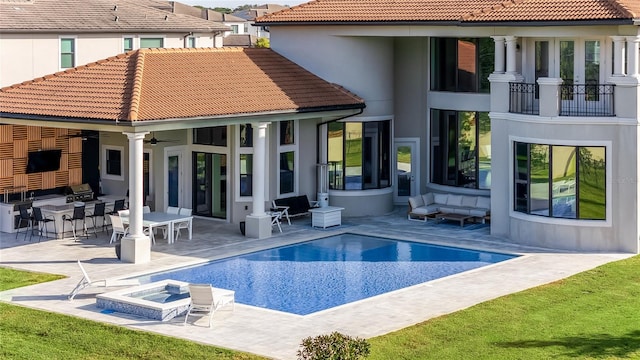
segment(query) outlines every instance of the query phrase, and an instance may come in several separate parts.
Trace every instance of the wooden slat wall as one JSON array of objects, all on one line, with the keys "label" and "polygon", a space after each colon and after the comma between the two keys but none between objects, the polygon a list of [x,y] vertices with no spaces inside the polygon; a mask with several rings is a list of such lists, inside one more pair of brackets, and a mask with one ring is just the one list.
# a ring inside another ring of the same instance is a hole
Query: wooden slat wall
[{"label": "wooden slat wall", "polygon": [[[27,186],[26,191],[42,189],[49,189],[64,186],[82,184],[82,138],[69,136],[80,135],[80,130],[74,130],[54,128],[45,128],[21,125],[0,125],[0,190],[21,186]],[[30,174],[26,174],[28,151],[49,150],[51,149],[62,149],[60,169],[56,171]]]}]

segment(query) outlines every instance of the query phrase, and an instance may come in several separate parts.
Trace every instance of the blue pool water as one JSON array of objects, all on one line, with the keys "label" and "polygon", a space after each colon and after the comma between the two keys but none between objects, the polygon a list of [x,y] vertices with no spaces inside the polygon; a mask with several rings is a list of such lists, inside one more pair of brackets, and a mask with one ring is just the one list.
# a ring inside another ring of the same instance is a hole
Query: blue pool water
[{"label": "blue pool water", "polygon": [[140,279],[144,283],[170,279],[193,283],[211,283],[214,287],[236,290],[236,302],[295,314],[304,315],[469,270],[510,259],[517,256],[497,253],[477,251],[351,234],[343,234],[294,245],[276,248],[210,262],[204,264],[148,275]]}]

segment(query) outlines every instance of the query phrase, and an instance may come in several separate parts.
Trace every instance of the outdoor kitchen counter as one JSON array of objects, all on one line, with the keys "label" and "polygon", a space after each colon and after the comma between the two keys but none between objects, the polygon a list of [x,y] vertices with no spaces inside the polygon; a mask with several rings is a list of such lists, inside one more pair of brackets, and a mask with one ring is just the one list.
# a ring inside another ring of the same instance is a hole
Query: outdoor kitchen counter
[{"label": "outdoor kitchen counter", "polygon": [[[106,204],[107,211],[113,207],[115,200],[126,198],[123,196],[106,195],[98,197],[98,200],[94,200],[83,202],[78,202],[66,203],[66,200],[64,196],[53,199],[45,200],[35,200],[32,206],[40,207],[44,217],[53,217],[55,221],[55,228],[53,222],[47,223],[47,231],[50,235],[55,234],[55,238],[63,238],[63,225],[65,225],[64,230],[68,233],[72,231],[70,224],[64,224],[63,216],[66,215],[70,217],[73,215],[73,210],[76,204],[85,204],[85,211],[87,215],[93,212],[95,204],[99,202],[105,202]],[[76,226],[76,230],[83,231],[83,226],[82,221],[77,221]],[[91,220],[87,219],[88,222],[87,227],[94,226]],[[101,226],[101,220],[96,219],[98,226]]]}]

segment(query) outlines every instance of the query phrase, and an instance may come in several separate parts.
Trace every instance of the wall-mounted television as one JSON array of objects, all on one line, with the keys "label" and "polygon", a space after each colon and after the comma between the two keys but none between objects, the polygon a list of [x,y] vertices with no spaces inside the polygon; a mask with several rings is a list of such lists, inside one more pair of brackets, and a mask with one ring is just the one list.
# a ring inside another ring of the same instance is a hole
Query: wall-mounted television
[{"label": "wall-mounted television", "polygon": [[34,173],[51,171],[55,171],[60,168],[61,150],[41,150],[43,151],[29,152],[28,155],[28,161],[26,171],[26,173]]}]

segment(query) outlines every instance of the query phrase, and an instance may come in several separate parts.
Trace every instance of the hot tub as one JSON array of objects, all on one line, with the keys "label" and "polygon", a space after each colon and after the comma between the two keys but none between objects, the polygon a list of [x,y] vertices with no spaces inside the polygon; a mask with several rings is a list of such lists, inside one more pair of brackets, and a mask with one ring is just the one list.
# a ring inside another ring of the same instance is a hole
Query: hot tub
[{"label": "hot tub", "polygon": [[172,319],[177,316],[183,315],[187,312],[190,302],[188,287],[189,283],[172,280],[164,280],[101,294],[96,296],[96,303],[98,308],[130,314],[161,321],[167,321]]}]

